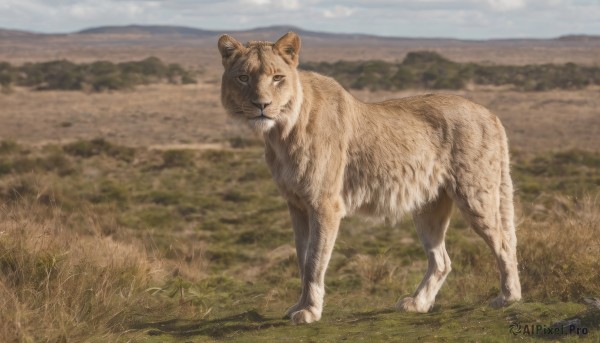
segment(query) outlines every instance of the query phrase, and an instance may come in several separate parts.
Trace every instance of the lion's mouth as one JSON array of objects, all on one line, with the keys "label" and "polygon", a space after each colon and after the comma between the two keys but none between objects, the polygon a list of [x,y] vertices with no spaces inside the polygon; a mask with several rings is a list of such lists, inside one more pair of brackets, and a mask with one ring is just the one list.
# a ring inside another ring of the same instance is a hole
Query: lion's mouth
[{"label": "lion's mouth", "polygon": [[273,120],[273,118],[266,116],[263,114],[253,117],[249,118],[249,120]]}]

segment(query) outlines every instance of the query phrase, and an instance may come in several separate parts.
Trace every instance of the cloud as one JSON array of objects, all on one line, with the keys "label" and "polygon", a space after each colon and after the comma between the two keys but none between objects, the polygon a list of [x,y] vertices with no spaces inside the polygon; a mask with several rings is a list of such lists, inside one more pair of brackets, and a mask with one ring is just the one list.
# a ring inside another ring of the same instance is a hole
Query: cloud
[{"label": "cloud", "polygon": [[283,1],[279,1],[280,6],[285,9],[292,10],[298,9],[300,8],[300,4],[298,0],[281,0]]},{"label": "cloud", "polygon": [[519,9],[524,8],[526,4],[524,0],[487,0],[488,3],[493,10],[498,11],[510,11]]},{"label": "cloud", "polygon": [[327,18],[335,18],[348,17],[355,13],[357,9],[355,8],[351,8],[339,5],[337,5],[332,8],[323,10],[323,16]]},{"label": "cloud", "polygon": [[271,4],[271,0],[244,0],[241,2],[247,4],[251,5],[255,5],[260,6],[269,5]]},{"label": "cloud", "polygon": [[279,8],[287,10],[295,10],[301,8],[299,0],[281,0],[277,1],[267,0],[242,0],[241,3],[244,4],[264,7],[268,7]]}]

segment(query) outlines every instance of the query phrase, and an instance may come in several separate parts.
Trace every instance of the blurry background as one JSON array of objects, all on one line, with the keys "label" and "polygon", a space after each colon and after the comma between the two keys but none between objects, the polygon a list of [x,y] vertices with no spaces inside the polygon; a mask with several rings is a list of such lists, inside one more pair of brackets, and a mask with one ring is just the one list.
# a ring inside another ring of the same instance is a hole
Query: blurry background
[{"label": "blurry background", "polygon": [[[274,340],[299,335],[308,339],[392,340],[399,335],[424,339],[475,339],[482,334],[507,340],[510,322],[553,324],[569,319],[587,328],[598,339],[600,319],[596,301],[600,296],[600,20],[600,3],[591,0],[383,1],[281,1],[259,0],[219,1],[66,1],[0,0],[0,335],[9,341],[150,339],[175,340],[184,337],[200,341],[217,339]],[[498,292],[497,270],[490,251],[456,214],[447,237],[453,269],[430,315],[394,313],[391,305],[414,290],[428,265],[408,216],[395,225],[350,217],[343,222],[328,274],[327,303],[322,323],[298,329],[279,317],[299,296],[299,282],[291,228],[285,202],[278,194],[263,159],[261,138],[227,117],[220,104],[221,61],[215,42],[225,32],[241,41],[275,40],[290,30],[301,34],[301,68],[332,76],[360,100],[375,101],[437,91],[459,94],[492,109],[506,126],[511,148],[518,217],[519,256],[525,302],[496,312],[485,305]]]}]

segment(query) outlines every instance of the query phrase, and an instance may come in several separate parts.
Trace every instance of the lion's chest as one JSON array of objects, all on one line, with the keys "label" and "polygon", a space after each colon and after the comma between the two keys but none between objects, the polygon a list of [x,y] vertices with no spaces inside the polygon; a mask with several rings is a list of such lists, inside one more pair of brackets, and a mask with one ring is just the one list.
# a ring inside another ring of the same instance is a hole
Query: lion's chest
[{"label": "lion's chest", "polygon": [[280,152],[273,149],[267,149],[265,153],[265,157],[273,179],[281,193],[287,200],[292,202],[299,206],[306,206],[310,200],[312,188],[311,184],[314,178],[306,172],[309,167],[307,163],[302,161],[302,159],[287,153]]}]

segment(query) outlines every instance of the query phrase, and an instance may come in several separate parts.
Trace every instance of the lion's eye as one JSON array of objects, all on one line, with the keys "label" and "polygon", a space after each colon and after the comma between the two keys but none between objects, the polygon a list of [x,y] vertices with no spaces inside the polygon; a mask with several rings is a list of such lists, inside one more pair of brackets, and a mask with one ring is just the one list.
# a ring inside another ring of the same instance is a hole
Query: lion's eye
[{"label": "lion's eye", "polygon": [[284,75],[275,75],[274,77],[273,75],[273,80],[277,82],[282,81],[284,79]]},{"label": "lion's eye", "polygon": [[242,82],[244,82],[244,83],[249,81],[249,76],[247,75],[241,75],[237,77],[239,78],[238,79]]}]

